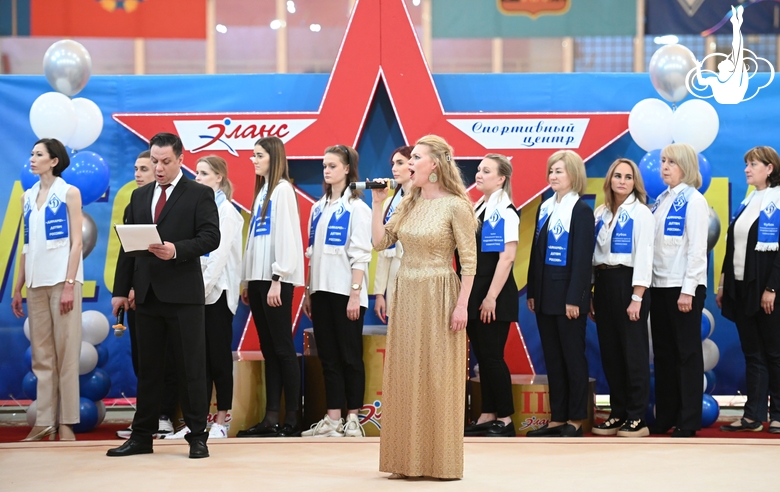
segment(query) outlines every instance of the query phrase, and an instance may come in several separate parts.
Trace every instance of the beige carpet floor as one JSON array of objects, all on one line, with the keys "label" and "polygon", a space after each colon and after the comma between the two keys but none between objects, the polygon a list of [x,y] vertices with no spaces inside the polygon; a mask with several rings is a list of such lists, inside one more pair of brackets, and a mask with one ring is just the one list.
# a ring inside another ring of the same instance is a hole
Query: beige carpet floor
[{"label": "beige carpet floor", "polygon": [[183,441],[156,441],[154,454],[120,458],[107,458],[104,452],[121,441],[13,443],[0,445],[0,491],[194,491],[400,491],[435,490],[480,492],[485,491],[571,491],[594,490],[670,492],[674,491],[703,492],[747,490],[752,492],[780,490],[780,441],[770,440],[657,438],[653,439],[592,438],[551,440],[522,438],[502,440],[467,437],[465,447],[465,476],[463,480],[445,482],[429,479],[389,480],[378,470],[379,438],[358,439],[231,439],[209,442],[211,458],[194,461],[187,458],[188,445]]}]

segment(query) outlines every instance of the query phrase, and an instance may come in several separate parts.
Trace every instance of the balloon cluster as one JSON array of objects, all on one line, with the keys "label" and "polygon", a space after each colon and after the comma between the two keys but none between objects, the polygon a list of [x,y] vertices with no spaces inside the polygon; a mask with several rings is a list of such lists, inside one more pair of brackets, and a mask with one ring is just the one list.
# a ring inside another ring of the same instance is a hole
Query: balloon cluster
[{"label": "balloon cluster", "polygon": [[719,126],[718,114],[710,104],[700,99],[694,99],[675,106],[689,94],[685,84],[685,79],[689,71],[698,65],[694,55],[687,47],[677,44],[664,46],[657,50],[651,59],[649,67],[650,78],[654,87],[665,100],[672,103],[672,107],[662,100],[655,98],[644,99],[636,104],[630,112],[628,124],[630,133],[635,142],[648,153],[641,159],[639,167],[649,196],[655,197],[667,189],[660,176],[660,154],[663,147],[672,143],[685,143],[691,145],[698,154],[700,171],[704,182],[699,190],[703,194],[711,182],[711,170],[709,162],[701,153],[712,144],[718,134]]},{"label": "balloon cluster", "polygon": [[703,359],[704,363],[703,386],[702,409],[702,427],[708,427],[714,424],[717,420],[719,416],[719,406],[716,400],[711,396],[716,386],[717,381],[713,371],[719,360],[720,355],[718,347],[710,338],[715,329],[715,323],[713,315],[705,308],[702,313],[701,334]]},{"label": "balloon cluster", "polygon": [[[79,433],[89,431],[102,422],[105,416],[105,406],[102,401],[109,393],[111,386],[111,381],[109,375],[103,368],[107,362],[109,356],[108,349],[101,344],[109,334],[109,320],[99,311],[91,310],[82,312],[82,339],[79,362],[80,423],[73,426],[73,431]],[[31,346],[25,353],[25,363],[30,371],[24,376],[22,387],[24,394],[31,400],[37,400],[37,378],[32,372]],[[35,426],[37,403],[33,401],[27,410],[27,421],[30,426]],[[29,319],[24,322],[24,334],[30,340]]]},{"label": "balloon cluster", "polygon": [[[29,115],[31,127],[38,138],[55,138],[72,149],[71,164],[62,174],[63,179],[80,190],[82,197],[82,203],[86,205],[100,198],[109,187],[109,169],[102,157],[96,153],[82,150],[95,142],[102,132],[103,124],[103,116],[98,106],[91,100],[84,98],[70,99],[85,87],[91,74],[91,59],[86,49],[78,42],[71,40],[60,40],[49,47],[44,56],[43,67],[46,78],[50,84],[57,92],[47,92],[38,97],[32,104]],[[37,177],[30,172],[29,161],[22,170],[21,177],[23,188],[28,189],[37,182]]]}]

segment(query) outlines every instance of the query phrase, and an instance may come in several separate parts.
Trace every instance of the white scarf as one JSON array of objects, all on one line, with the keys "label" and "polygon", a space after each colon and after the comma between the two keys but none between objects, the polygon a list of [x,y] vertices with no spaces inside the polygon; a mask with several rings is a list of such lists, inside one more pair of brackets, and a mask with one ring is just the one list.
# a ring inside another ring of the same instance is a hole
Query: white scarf
[{"label": "white scarf", "polygon": [[485,201],[485,197],[480,198],[475,207],[475,211],[478,211],[480,207],[484,205],[484,220],[488,221],[496,210],[503,210],[513,204],[506,192],[501,188],[491,194],[487,201]]},{"label": "white scarf", "polygon": [[[778,236],[765,227],[769,225],[769,229],[773,229],[780,225],[780,216],[774,215],[779,213],[778,208],[780,205],[780,187],[771,187],[766,190],[762,197],[761,206],[759,217],[759,231],[758,240],[755,251],[779,251]],[[739,210],[737,215],[748,205],[756,193],[754,189],[741,203]],[[764,233],[766,230],[769,233],[767,238]],[[773,240],[767,241],[770,236]]]},{"label": "white scarf", "polygon": [[[683,244],[683,239],[687,217],[687,205],[695,189],[689,185],[684,185],[676,195],[675,199],[668,209],[664,218],[657,218],[656,221],[660,220],[664,220],[664,243],[668,245],[679,245]],[[670,196],[672,192],[672,188],[668,188],[656,198],[651,211],[654,213],[663,201]],[[674,217],[679,217],[679,219],[674,219]],[[672,213],[672,218],[669,217]]]},{"label": "white scarf", "polygon": [[540,210],[537,232],[537,236],[549,215],[548,226],[548,231],[552,231],[560,223],[563,230],[567,233],[570,231],[570,225],[573,208],[576,203],[580,198],[578,193],[571,191],[562,197],[560,203],[557,202],[558,193],[556,193],[542,204]]},{"label": "white scarf", "polygon": [[[69,233],[70,231],[69,216],[67,212],[66,198],[67,192],[71,185],[67,184],[61,177],[56,177],[49,190],[44,205],[39,212],[45,215],[44,226],[47,235],[46,248],[51,249],[67,246],[69,247],[70,243]],[[24,212],[25,228],[25,243],[23,247],[23,252],[27,253],[29,232],[29,216],[33,207],[37,207],[36,201],[40,191],[40,180],[32,188],[25,193]],[[53,239],[48,239],[49,232],[55,229],[64,230],[64,236],[60,236]],[[65,220],[64,226],[59,226],[49,221],[58,221]]]},{"label": "white scarf", "polygon": [[[354,202],[358,200],[350,200],[352,193],[351,189],[347,187],[342,196],[335,201],[333,206],[339,207],[330,216],[327,222],[323,222],[321,216],[330,205],[330,201],[325,194],[312,208],[312,221],[313,223],[315,214],[319,215],[315,229],[309,233],[316,236],[316,230],[323,227],[326,228],[326,241],[323,245],[323,252],[326,254],[339,254],[345,250],[345,246],[337,246],[327,244],[327,229],[332,221],[339,219],[345,214],[349,214],[351,223],[351,216],[354,206]],[[313,245],[307,248],[305,255],[307,258],[311,258],[313,253]],[[349,234],[349,224],[344,234]]]},{"label": "white scarf", "polygon": [[[596,240],[599,246],[605,246],[611,241],[612,237],[607,225],[611,223],[613,219],[612,211],[608,209],[605,205],[598,207],[595,213],[596,217],[597,231]],[[641,204],[636,198],[633,192],[618,208],[616,216],[618,221],[622,223],[635,219],[635,214],[637,207]],[[625,264],[633,264],[632,259],[632,253],[613,253],[611,244],[609,250],[608,263],[612,265]],[[612,231],[613,235],[618,224],[614,224]],[[601,226],[598,225],[601,221]]]}]

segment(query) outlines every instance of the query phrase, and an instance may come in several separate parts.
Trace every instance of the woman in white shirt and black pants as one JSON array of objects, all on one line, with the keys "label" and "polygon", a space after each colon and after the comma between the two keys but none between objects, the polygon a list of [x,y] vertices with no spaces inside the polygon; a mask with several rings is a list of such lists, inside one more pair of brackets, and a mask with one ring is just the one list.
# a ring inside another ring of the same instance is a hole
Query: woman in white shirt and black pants
[{"label": "woman in white shirt and black pants", "polygon": [[206,371],[207,393],[210,402],[213,385],[216,391],[218,417],[209,430],[209,438],[227,438],[227,431],[225,424],[227,412],[232,406],[233,389],[232,324],[239,298],[243,219],[231,202],[233,188],[228,178],[227,164],[224,159],[216,156],[209,156],[200,159],[197,163],[196,181],[214,189],[220,223],[220,243],[217,249],[205,256],[201,257],[201,267],[203,272],[205,291],[205,315],[207,362]]},{"label": "woman in white shirt and black pants", "polygon": [[[266,388],[266,413],[262,422],[238,433],[236,437],[290,437],[301,435],[298,417],[301,401],[301,377],[299,363],[292,336],[292,307],[294,287],[303,285],[304,277],[303,250],[298,207],[295,191],[290,181],[285,149],[282,141],[276,137],[263,137],[255,143],[253,159],[256,177],[252,221],[250,225],[242,270],[242,298],[251,308],[265,362]],[[280,424],[280,414],[282,389],[285,397],[285,412],[284,423]]]},{"label": "woman in white shirt and black pants", "polygon": [[608,419],[591,430],[596,435],[617,435],[623,437],[643,437],[650,433],[644,420],[649,398],[649,344],[647,332],[647,322],[650,306],[650,299],[646,292],[652,281],[654,226],[653,216],[646,204],[646,194],[640,173],[635,163],[628,159],[618,159],[611,165],[604,182],[605,204],[596,209],[596,243],[593,259],[595,284],[591,307],[591,317],[597,325],[602,364],[610,390],[610,414]]},{"label": "woman in white shirt and black pants", "polygon": [[[323,419],[301,434],[305,437],[359,437],[364,435],[357,415],[363,404],[365,381],[362,336],[364,314],[368,305],[367,287],[368,265],[371,259],[371,209],[361,199],[362,193],[348,189],[348,183],[358,181],[358,153],[352,147],[337,145],[326,149],[323,161],[325,195],[313,206],[310,222],[309,248],[306,253],[310,260],[304,311],[312,319],[316,346],[323,370],[328,411]],[[346,401],[348,412],[346,423],[341,419],[341,409]]]},{"label": "woman in white shirt and black pants", "polygon": [[707,242],[709,218],[707,202],[697,189],[702,183],[696,151],[689,144],[671,144],[661,151],[661,175],[668,188],[657,198],[653,208],[655,227],[651,316],[651,326],[654,354],[656,413],[656,424],[650,431],[654,434],[664,434],[674,426],[672,437],[693,437],[701,427],[702,409],[702,387],[703,361],[700,331],[707,284]]}]

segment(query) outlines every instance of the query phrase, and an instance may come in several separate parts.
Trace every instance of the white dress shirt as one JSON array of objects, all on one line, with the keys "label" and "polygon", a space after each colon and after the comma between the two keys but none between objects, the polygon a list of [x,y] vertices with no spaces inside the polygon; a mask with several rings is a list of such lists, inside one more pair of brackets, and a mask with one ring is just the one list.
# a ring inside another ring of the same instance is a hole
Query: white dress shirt
[{"label": "white dress shirt", "polygon": [[734,225],[734,244],[733,263],[735,280],[740,281],[744,281],[744,273],[748,236],[750,230],[753,225],[760,215],[763,196],[766,193],[767,189],[756,191],[748,204],[738,217]]},{"label": "white dress shirt", "polygon": [[691,190],[689,195],[681,244],[672,244],[664,240],[665,219],[677,196],[690,187],[684,182],[668,190],[659,197],[659,202],[654,213],[655,223],[655,233],[652,287],[664,288],[681,287],[681,293],[694,296],[698,285],[707,286],[707,243],[709,219],[706,199],[695,189]]},{"label": "white dress shirt", "polygon": [[593,262],[594,266],[605,264],[611,266],[622,265],[633,268],[632,286],[650,287],[653,275],[653,257],[655,226],[653,214],[647,206],[637,201],[633,192],[618,209],[618,217],[622,207],[630,208],[633,221],[632,240],[632,249],[631,254],[611,254],[612,243],[611,239],[618,221],[611,211],[603,205],[597,208],[594,214],[597,222],[601,218],[603,225],[599,235],[605,234],[608,239],[603,245],[597,240],[594,251]]},{"label": "white dress shirt", "polygon": [[222,292],[226,292],[227,304],[232,313],[236,314],[240,292],[240,270],[241,266],[243,219],[230,200],[225,199],[218,207],[219,215],[220,243],[217,249],[200,258],[206,295],[205,300],[206,305],[214,304],[220,299]]},{"label": "white dress shirt", "polygon": [[[151,215],[154,220],[156,206],[161,194],[162,190],[161,186],[159,182],[155,181],[155,188],[153,193],[153,197],[151,205]],[[165,190],[166,192],[166,203],[170,197],[175,187],[179,182],[183,175],[181,169],[175,179],[171,182],[169,187]]]}]

